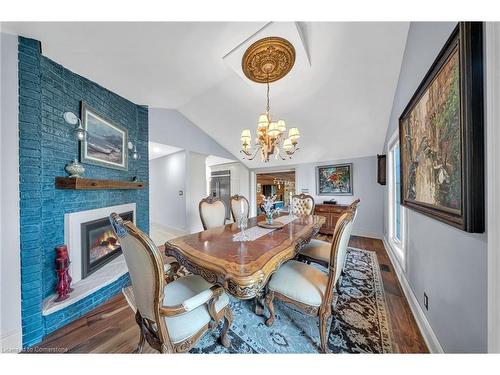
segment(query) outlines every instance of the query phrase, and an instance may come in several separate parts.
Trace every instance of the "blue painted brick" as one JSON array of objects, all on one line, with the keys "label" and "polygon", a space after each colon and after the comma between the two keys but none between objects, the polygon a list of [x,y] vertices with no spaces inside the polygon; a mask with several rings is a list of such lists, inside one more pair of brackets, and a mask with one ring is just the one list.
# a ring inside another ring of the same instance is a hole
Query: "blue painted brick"
[{"label": "blue painted brick", "polygon": [[[122,285],[129,285],[128,275],[77,304],[62,310],[53,323],[49,318],[42,318],[43,323],[38,325],[43,299],[53,292],[56,281],[54,270],[54,246],[64,241],[64,213],[133,202],[137,204],[137,226],[149,233],[149,192],[147,188],[139,191],[67,191],[54,189],[54,177],[65,174],[64,165],[79,157],[78,144],[73,138],[71,130],[63,121],[62,115],[66,110],[79,113],[80,102],[84,101],[101,113],[128,129],[130,140],[136,144],[141,155],[148,155],[148,108],[137,105],[109,91],[97,84],[66,69],[62,66],[41,55],[41,47],[38,41],[19,37],[19,96],[20,181],[22,292],[23,299],[22,308],[24,321],[23,330],[23,344],[29,346],[37,343],[48,333],[75,319],[121,291]],[[149,180],[148,161],[146,157],[139,161],[129,160],[129,171],[121,171],[85,164],[87,177],[118,179],[126,180],[136,175],[138,179],[145,181]]]}]

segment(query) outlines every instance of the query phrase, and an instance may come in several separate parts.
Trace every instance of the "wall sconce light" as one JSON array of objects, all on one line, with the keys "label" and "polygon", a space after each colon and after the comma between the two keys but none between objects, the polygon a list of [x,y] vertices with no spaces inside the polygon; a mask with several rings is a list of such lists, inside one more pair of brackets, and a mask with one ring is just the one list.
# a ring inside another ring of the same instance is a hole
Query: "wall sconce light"
[{"label": "wall sconce light", "polygon": [[76,140],[80,141],[84,141],[85,140],[87,135],[87,131],[82,127],[81,120],[72,112],[65,112],[63,115],[65,122],[71,125],[76,125],[76,126],[73,131],[74,136]]},{"label": "wall sconce light", "polygon": [[132,156],[131,154],[132,159],[137,160],[141,157],[140,156],[136,148],[136,144],[135,146],[132,142],[128,142],[128,147],[132,152]]}]

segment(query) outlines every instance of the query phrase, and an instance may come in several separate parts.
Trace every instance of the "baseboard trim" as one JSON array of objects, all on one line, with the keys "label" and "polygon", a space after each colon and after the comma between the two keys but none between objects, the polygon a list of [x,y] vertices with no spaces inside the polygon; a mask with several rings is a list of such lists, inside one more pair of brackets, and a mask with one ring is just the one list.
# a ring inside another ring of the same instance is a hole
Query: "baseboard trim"
[{"label": "baseboard trim", "polygon": [[428,348],[431,353],[445,353],[427,318],[410,286],[402,269],[386,238],[384,236],[383,242],[392,264],[396,272],[396,274],[414,317]]},{"label": "baseboard trim", "polygon": [[0,349],[0,353],[18,353],[22,351],[22,332],[23,331],[19,330],[4,336],[1,339]]},{"label": "baseboard trim", "polygon": [[383,240],[383,236],[377,233],[361,230],[352,229],[352,235],[357,236],[371,238]]}]

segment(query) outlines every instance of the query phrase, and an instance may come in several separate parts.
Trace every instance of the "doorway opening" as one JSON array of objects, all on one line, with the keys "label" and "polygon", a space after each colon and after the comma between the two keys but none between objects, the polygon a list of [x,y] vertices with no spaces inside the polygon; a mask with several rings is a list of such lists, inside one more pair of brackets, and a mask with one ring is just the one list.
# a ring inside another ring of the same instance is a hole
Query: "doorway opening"
[{"label": "doorway opening", "polygon": [[295,194],[295,170],[289,170],[291,171],[286,171],[263,173],[256,174],[256,210],[257,214],[262,214],[261,206],[264,196],[268,197],[276,195],[275,207],[285,211],[288,210],[290,202],[291,196]]}]

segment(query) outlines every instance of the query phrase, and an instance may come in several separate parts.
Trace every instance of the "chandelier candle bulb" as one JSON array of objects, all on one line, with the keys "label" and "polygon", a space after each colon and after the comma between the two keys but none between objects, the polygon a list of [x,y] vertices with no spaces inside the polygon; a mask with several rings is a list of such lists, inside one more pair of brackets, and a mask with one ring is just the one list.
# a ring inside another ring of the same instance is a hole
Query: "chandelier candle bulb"
[{"label": "chandelier candle bulb", "polygon": [[272,122],[269,124],[268,135],[275,138],[276,137],[280,134],[280,132],[278,128],[278,124],[276,122]]},{"label": "chandelier candle bulb", "polygon": [[277,124],[278,124],[278,130],[282,133],[286,131],[286,124],[284,120],[279,120]]},{"label": "chandelier candle bulb", "polygon": [[290,128],[289,131],[288,137],[293,141],[291,142],[295,141],[300,138],[300,133],[298,129],[299,128]]},{"label": "chandelier candle bulb", "polygon": [[267,127],[270,119],[269,120],[268,114],[261,114],[259,117],[258,122],[258,126],[261,127]]},{"label": "chandelier candle bulb", "polygon": [[241,136],[241,141],[246,142],[250,140],[251,140],[251,133],[249,129],[246,129],[242,131]]}]

